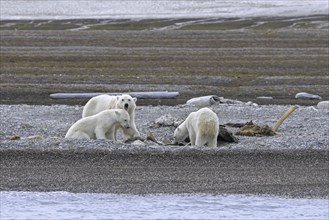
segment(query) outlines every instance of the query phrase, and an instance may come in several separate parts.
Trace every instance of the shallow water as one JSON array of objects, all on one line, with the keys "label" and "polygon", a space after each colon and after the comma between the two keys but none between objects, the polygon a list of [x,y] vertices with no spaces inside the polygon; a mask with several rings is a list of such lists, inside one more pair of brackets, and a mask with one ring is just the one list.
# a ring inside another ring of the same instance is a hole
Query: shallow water
[{"label": "shallow water", "polygon": [[67,219],[329,219],[329,201],[324,199],[296,199],[265,196],[241,195],[212,195],[206,194],[152,195],[141,196],[133,195],[100,194],[88,193],[48,192],[11,192],[3,191],[1,194],[1,220],[10,219],[46,219],[50,220]]},{"label": "shallow water", "polygon": [[195,17],[199,18],[206,17],[238,17],[273,16],[294,16],[320,14],[328,14],[328,0],[279,0],[275,1],[265,0],[201,0],[163,0],[159,1],[141,0],[132,1],[128,0],[123,1],[119,0],[72,0],[68,1],[36,0],[5,0],[0,3],[1,11],[0,19],[69,19],[92,18],[131,18],[135,19],[146,18],[188,18]]}]

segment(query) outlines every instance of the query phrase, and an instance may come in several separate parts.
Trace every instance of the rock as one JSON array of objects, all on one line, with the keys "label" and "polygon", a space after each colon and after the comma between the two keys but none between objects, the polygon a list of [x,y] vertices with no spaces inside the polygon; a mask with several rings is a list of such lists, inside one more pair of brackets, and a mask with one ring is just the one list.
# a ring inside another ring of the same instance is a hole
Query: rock
[{"label": "rock", "polygon": [[191,105],[193,105],[199,107],[208,107],[220,101],[220,98],[218,96],[214,95],[209,95],[211,96],[205,96],[193,98],[187,101],[186,104]]},{"label": "rock", "polygon": [[295,96],[296,99],[308,99],[312,100],[314,99],[321,100],[322,98],[318,95],[316,95],[304,92],[299,92],[301,93],[297,93]]},{"label": "rock", "polygon": [[322,109],[329,110],[329,101],[322,101],[318,103],[317,106],[318,109]]}]

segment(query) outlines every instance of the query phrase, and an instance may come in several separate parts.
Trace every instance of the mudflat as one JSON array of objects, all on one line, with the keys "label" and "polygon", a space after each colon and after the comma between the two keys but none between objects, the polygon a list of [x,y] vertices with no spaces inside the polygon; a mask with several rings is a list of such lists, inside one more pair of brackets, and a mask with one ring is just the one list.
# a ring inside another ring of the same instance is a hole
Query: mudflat
[{"label": "mudflat", "polygon": [[[329,100],[328,79],[328,16],[312,16],[308,17],[286,18],[220,19],[205,22],[194,19],[172,20],[168,19],[135,21],[127,20],[75,20],[53,21],[1,21],[0,42],[1,50],[0,58],[1,69],[0,104],[83,104],[86,100],[54,100],[49,98],[49,94],[59,92],[106,92],[175,91],[181,93],[175,100],[145,100],[139,104],[163,104],[170,105],[181,104],[191,97],[211,94],[244,101],[254,101],[260,104],[298,104],[313,105],[317,102],[313,100],[294,100],[295,94],[299,92],[306,92],[319,95],[325,100]],[[260,96],[271,96],[273,100],[255,99]]]}]

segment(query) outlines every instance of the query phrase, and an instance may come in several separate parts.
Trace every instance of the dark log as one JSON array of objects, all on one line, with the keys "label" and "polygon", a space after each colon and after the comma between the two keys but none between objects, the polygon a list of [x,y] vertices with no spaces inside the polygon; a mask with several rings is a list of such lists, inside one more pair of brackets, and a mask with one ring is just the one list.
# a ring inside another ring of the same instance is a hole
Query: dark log
[{"label": "dark log", "polygon": [[[134,97],[142,99],[172,99],[176,98],[179,94],[179,92],[157,91],[159,92],[133,92],[125,93],[123,94],[128,94]],[[104,94],[113,95],[120,95],[124,93],[52,93],[54,94],[50,94],[50,98],[55,99],[87,99],[100,95]]]}]

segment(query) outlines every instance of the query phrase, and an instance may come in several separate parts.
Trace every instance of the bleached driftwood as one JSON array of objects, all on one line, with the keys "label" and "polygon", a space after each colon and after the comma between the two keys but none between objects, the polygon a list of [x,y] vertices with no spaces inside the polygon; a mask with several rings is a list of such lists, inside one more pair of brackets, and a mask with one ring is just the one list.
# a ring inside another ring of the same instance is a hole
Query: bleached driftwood
[{"label": "bleached driftwood", "polygon": [[[142,99],[172,99],[176,98],[179,94],[179,92],[178,92],[159,91],[155,92],[133,92],[125,93],[123,94],[128,94],[134,97]],[[81,99],[85,98],[87,99],[100,95],[104,94],[113,95],[120,95],[124,93],[52,93],[54,94],[50,94],[50,98],[55,99]]]}]

